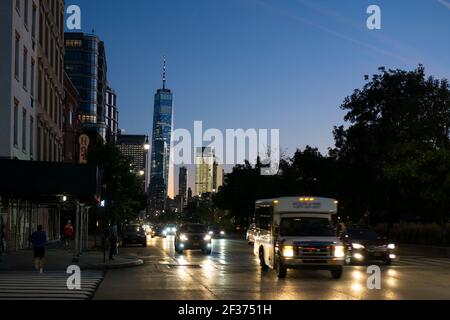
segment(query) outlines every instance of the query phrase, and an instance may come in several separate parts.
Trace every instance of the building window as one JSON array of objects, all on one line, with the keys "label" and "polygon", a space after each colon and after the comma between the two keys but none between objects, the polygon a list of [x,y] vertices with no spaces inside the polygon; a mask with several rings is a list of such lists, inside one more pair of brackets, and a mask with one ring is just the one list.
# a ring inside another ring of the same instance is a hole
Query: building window
[{"label": "building window", "polygon": [[20,37],[16,32],[15,47],[15,76],[18,81],[19,79],[19,68],[20,44]]},{"label": "building window", "polygon": [[19,108],[18,104],[19,104],[17,100],[15,100],[14,111],[14,128],[13,137],[14,147],[18,148],[18,112],[19,112],[18,108]]},{"label": "building window", "polygon": [[53,89],[51,86],[49,90],[50,94],[49,92],[49,114],[52,119],[54,119],[53,116]]},{"label": "building window", "polygon": [[68,47],[82,47],[82,40],[75,40],[67,39],[65,42],[65,46]]},{"label": "building window", "polygon": [[26,91],[27,87],[27,74],[28,70],[27,66],[28,58],[28,52],[26,48],[24,48],[23,59],[23,86]]},{"label": "building window", "polygon": [[34,59],[31,59],[31,67],[30,72],[31,76],[30,83],[30,88],[31,96],[34,97],[34,95],[35,87],[34,89],[35,83],[35,63]]},{"label": "building window", "polygon": [[32,13],[32,37],[35,38],[36,36],[36,26],[37,12],[37,8],[35,4],[33,4]]},{"label": "building window", "polygon": [[40,17],[39,22],[40,20],[39,27],[39,42],[41,47],[43,47],[43,42],[44,30],[43,32],[44,24],[43,17],[42,13],[40,13]]},{"label": "building window", "polygon": [[44,107],[45,111],[48,111],[48,80],[49,79],[45,78],[44,85]]},{"label": "building window", "polygon": [[29,8],[29,0],[24,0],[24,24],[27,29],[28,29],[28,22],[29,24],[28,20],[29,16],[28,12]]},{"label": "building window", "polygon": [[26,145],[27,131],[27,113],[26,109],[23,109],[22,126],[22,148],[23,152],[26,152],[27,144]]},{"label": "building window", "polygon": [[30,156],[33,157],[34,153],[34,119],[31,115],[30,117]]},{"label": "building window", "polygon": [[41,161],[43,160],[42,151],[42,129],[39,123],[38,122],[37,130],[38,128],[37,135],[37,158],[40,162]]},{"label": "building window", "polygon": [[39,67],[38,72],[38,100],[41,105],[42,105],[42,73],[42,69],[43,68]]},{"label": "building window", "polygon": [[16,10],[20,16],[21,4],[21,0],[16,0]]}]

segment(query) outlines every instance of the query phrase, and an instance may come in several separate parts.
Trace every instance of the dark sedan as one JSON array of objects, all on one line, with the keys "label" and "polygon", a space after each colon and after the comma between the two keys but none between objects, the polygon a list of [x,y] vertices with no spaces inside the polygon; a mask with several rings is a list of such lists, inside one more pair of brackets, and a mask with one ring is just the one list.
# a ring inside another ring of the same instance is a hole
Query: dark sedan
[{"label": "dark sedan", "polygon": [[370,229],[364,228],[349,228],[345,233],[343,240],[347,248],[346,261],[348,264],[361,263],[374,260],[381,261],[389,265],[397,258],[396,251],[396,245],[389,242],[387,238]]},{"label": "dark sedan", "polygon": [[147,238],[145,230],[142,226],[137,224],[132,224],[134,225],[127,225],[124,229],[122,236],[122,246],[125,247],[126,245],[133,244],[139,244],[146,248],[147,244]]},{"label": "dark sedan", "polygon": [[184,224],[179,227],[176,233],[174,243],[175,247],[175,251],[182,254],[184,250],[202,250],[203,253],[207,254],[211,254],[212,250],[212,244],[211,239],[213,238],[209,234],[207,229],[205,225],[199,224]]}]

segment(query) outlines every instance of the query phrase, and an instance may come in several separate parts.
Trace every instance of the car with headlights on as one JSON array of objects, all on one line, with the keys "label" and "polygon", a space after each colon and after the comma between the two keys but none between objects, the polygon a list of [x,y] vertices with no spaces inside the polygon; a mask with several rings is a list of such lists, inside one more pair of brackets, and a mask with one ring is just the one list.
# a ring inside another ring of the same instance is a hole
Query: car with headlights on
[{"label": "car with headlights on", "polygon": [[152,227],[151,236],[152,238],[159,237],[166,238],[167,236],[167,232],[164,230],[166,229],[165,226],[157,225]]},{"label": "car with headlights on", "polygon": [[146,248],[147,244],[147,238],[145,230],[141,225],[137,224],[129,224],[131,225],[126,225],[123,230],[122,237],[122,246],[124,247],[131,244],[139,244]]},{"label": "car with headlights on", "polygon": [[219,239],[224,238],[226,234],[225,229],[219,226],[212,226],[208,228],[208,232],[211,237],[215,239]]},{"label": "car with headlights on", "polygon": [[207,229],[205,225],[199,224],[194,224],[190,223],[188,224],[184,224],[179,227],[175,235],[174,244],[176,253],[182,254],[184,250],[202,250],[202,252],[209,255],[212,251],[212,238]]},{"label": "car with headlights on", "polygon": [[382,261],[389,266],[393,261],[397,259],[396,246],[394,243],[389,242],[387,238],[382,236],[374,230],[367,228],[357,227],[359,228],[348,228],[343,237],[343,241],[346,247],[346,264],[364,263],[370,261]]},{"label": "car with headlights on", "polygon": [[177,225],[175,224],[167,224],[165,227],[164,231],[166,236],[174,236],[176,234],[177,230]]}]

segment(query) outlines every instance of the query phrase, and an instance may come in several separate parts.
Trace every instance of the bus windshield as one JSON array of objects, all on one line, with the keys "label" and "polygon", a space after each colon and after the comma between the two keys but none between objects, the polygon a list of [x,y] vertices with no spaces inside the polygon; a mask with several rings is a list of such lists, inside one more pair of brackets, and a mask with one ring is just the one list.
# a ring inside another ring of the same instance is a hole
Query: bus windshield
[{"label": "bus windshield", "polygon": [[318,236],[329,237],[337,235],[337,230],[333,226],[329,220],[324,218],[285,218],[281,220],[280,231],[280,236]]}]

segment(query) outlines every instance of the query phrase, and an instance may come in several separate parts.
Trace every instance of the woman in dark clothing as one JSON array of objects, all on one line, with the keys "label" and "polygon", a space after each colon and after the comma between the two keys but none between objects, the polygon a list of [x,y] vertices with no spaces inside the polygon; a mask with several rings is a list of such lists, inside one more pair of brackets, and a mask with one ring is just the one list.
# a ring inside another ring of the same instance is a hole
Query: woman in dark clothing
[{"label": "woman in dark clothing", "polygon": [[31,237],[31,242],[33,247],[33,251],[35,260],[35,266],[36,270],[40,272],[42,275],[44,266],[45,250],[45,246],[47,242],[47,237],[45,231],[43,231],[43,227],[41,225],[37,227],[37,231],[32,234]]}]

